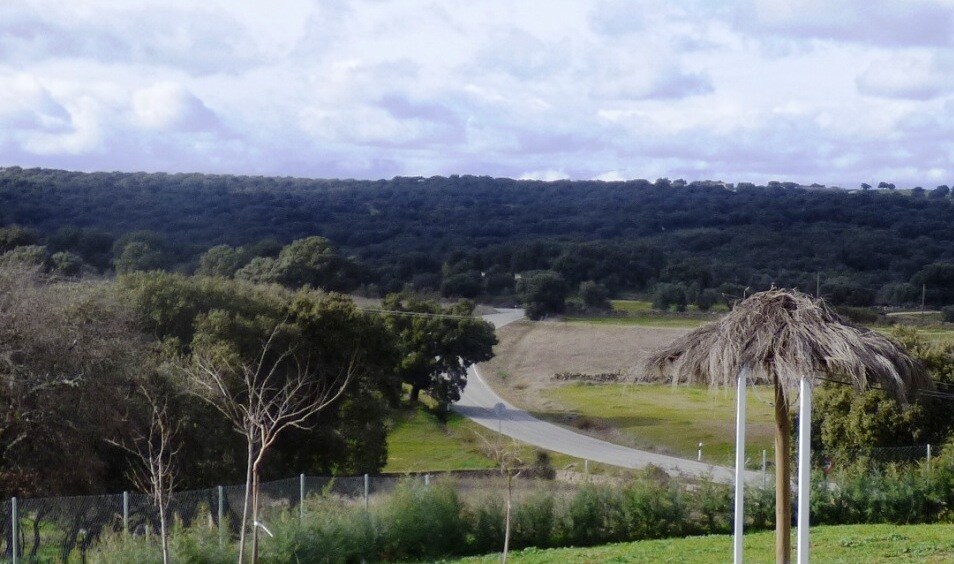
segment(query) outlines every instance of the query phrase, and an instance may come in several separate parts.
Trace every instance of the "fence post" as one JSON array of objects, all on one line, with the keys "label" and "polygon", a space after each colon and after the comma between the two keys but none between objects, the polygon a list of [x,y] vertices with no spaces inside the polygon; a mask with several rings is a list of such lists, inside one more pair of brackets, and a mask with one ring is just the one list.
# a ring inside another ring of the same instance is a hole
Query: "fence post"
[{"label": "fence post", "polygon": [[761,465],[762,475],[762,486],[763,490],[766,486],[767,478],[767,453],[766,449],[762,449],[762,461]]},{"label": "fence post", "polygon": [[365,507],[366,511],[369,510],[369,476],[366,472],[364,475],[364,497]]},{"label": "fence post", "polygon": [[224,488],[220,484],[217,488],[218,498],[218,521],[219,543],[220,548],[222,548],[224,544],[224,540],[223,536],[224,532],[223,524],[224,510]]},{"label": "fence post", "polygon": [[703,443],[699,441],[698,445],[697,456],[697,461],[701,462],[702,458],[702,451]]},{"label": "fence post", "polygon": [[589,472],[589,463],[588,459],[584,459],[584,475],[587,476],[588,476]]},{"label": "fence post", "polygon": [[429,486],[430,484],[430,474],[425,474],[424,477],[424,482],[425,486]]},{"label": "fence post", "polygon": [[12,496],[11,501],[11,545],[10,543],[11,550],[12,564],[17,564],[18,560],[18,533],[19,535],[18,526],[18,515],[17,498]]},{"label": "fence post", "polygon": [[129,532],[129,491],[123,491],[122,501],[123,507],[123,525],[124,535],[128,536]]},{"label": "fence post", "polygon": [[300,501],[299,505],[300,511],[300,521],[303,521],[304,517],[304,511],[305,489],[305,474],[301,472],[300,477]]},{"label": "fence post", "polygon": [[926,455],[926,460],[927,468],[930,472],[931,465],[932,453],[931,444],[927,444]]}]

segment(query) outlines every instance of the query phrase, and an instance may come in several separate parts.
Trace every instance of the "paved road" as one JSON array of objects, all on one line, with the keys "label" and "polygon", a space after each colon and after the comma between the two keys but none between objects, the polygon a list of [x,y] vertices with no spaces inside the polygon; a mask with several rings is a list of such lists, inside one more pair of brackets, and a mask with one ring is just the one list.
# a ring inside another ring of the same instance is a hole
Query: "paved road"
[{"label": "paved road", "polygon": [[[717,481],[731,483],[735,480],[733,469],[626,447],[577,433],[563,427],[537,419],[525,411],[513,406],[500,397],[481,377],[477,366],[470,368],[467,384],[460,400],[453,406],[454,410],[483,426],[529,444],[576,457],[627,468],[638,468],[653,464],[671,473],[679,473],[694,476],[710,476]],[[483,317],[499,327],[523,317],[523,310],[497,310],[501,312]],[[761,473],[747,472],[746,482],[761,481]]]}]

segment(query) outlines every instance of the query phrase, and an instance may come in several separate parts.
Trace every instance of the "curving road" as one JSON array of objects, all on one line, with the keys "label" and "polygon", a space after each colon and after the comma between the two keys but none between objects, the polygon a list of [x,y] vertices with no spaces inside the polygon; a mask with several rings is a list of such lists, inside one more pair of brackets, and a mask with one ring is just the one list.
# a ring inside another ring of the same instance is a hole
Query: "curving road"
[{"label": "curving road", "polygon": [[[510,404],[498,395],[482,378],[477,367],[473,366],[469,371],[467,384],[460,399],[451,409],[483,426],[528,444],[580,458],[626,468],[641,468],[650,464],[663,468],[668,472],[700,477],[708,476],[717,481],[729,483],[734,482],[734,469],[622,446],[581,434],[534,417],[529,413]],[[498,327],[523,318],[523,310],[511,309],[483,317]],[[761,474],[754,472],[746,472],[746,482],[761,480]]]}]

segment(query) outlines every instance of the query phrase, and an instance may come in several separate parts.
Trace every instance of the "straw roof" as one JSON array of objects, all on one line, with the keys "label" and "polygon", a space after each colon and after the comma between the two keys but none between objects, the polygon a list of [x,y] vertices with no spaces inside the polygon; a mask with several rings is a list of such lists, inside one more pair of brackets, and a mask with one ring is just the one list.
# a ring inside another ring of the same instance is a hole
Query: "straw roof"
[{"label": "straw roof", "polygon": [[921,363],[907,355],[896,341],[866,328],[847,322],[822,301],[797,291],[773,289],[755,294],[737,303],[732,311],[719,320],[695,330],[650,356],[645,362],[644,380],[670,380],[674,383],[706,383],[717,386],[735,386],[741,369],[747,366],[750,382],[772,383],[777,376],[785,395],[797,388],[801,377],[829,377],[849,382],[858,390],[880,385],[898,400],[905,401],[918,389],[933,387]]}]

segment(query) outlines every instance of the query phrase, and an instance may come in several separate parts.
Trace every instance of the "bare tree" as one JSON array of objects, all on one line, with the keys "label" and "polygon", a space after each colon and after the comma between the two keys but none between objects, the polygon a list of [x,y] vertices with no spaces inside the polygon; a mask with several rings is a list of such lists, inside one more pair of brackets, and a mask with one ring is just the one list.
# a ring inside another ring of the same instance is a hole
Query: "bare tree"
[{"label": "bare tree", "polygon": [[501,556],[501,563],[506,564],[508,556],[511,527],[513,488],[513,480],[520,475],[524,463],[519,457],[521,449],[519,443],[512,439],[508,441],[503,441],[503,435],[498,434],[493,442],[475,430],[474,433],[482,440],[484,453],[494,461],[506,483],[505,513],[504,524],[505,525],[503,550]]},{"label": "bare tree", "polygon": [[173,425],[169,420],[166,402],[160,402],[146,389],[142,387],[141,392],[151,408],[150,424],[147,432],[134,437],[131,445],[122,442],[108,441],[135,456],[136,463],[130,473],[130,477],[136,488],[148,494],[158,512],[163,563],[168,564],[170,560],[168,541],[168,509],[172,494],[177,483],[175,459],[180,449],[174,442],[180,425]]},{"label": "bare tree", "polygon": [[239,540],[239,563],[245,562],[245,545],[251,516],[251,560],[257,562],[257,530],[259,523],[259,479],[261,465],[267,453],[282,432],[290,428],[308,429],[314,427],[316,415],[340,397],[351,379],[354,366],[353,361],[344,372],[328,379],[311,366],[310,357],[301,359],[291,347],[279,354],[274,350],[276,338],[283,324],[279,324],[273,330],[254,362],[245,362],[228,355],[195,354],[192,363],[184,366],[192,393],[218,410],[245,439],[247,446],[247,461],[246,484]]}]

